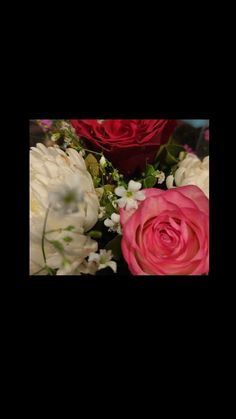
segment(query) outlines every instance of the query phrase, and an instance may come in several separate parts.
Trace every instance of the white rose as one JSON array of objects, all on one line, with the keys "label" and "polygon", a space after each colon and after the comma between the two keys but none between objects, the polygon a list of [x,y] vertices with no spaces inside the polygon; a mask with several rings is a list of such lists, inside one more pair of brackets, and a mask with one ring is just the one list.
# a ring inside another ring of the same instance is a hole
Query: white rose
[{"label": "white rose", "polygon": [[173,187],[173,181],[175,181],[176,187],[180,186],[193,185],[198,186],[205,194],[209,199],[209,156],[205,157],[202,162],[195,154],[188,153],[184,159],[178,163],[178,168],[175,173],[174,178],[172,175],[168,176],[166,180],[166,184],[168,189]]},{"label": "white rose", "polygon": [[[45,266],[42,248],[42,236],[45,217],[48,209],[48,215],[46,227],[46,235],[44,243],[46,260],[48,266],[52,268],[59,268],[59,272],[65,268],[65,272],[69,271],[68,265],[72,265],[79,274],[79,266],[83,264],[84,258],[88,256],[92,252],[97,251],[97,242],[83,234],[93,227],[96,223],[98,219],[99,203],[97,195],[94,189],[93,183],[82,156],[73,149],[67,149],[67,154],[57,146],[47,148],[42,144],[37,144],[37,147],[32,147],[30,153],[30,273],[34,274]],[[58,251],[49,241],[60,242],[63,246],[63,252]],[[70,231],[65,230],[69,225],[74,227]],[[44,269],[40,274],[48,273]]]}]

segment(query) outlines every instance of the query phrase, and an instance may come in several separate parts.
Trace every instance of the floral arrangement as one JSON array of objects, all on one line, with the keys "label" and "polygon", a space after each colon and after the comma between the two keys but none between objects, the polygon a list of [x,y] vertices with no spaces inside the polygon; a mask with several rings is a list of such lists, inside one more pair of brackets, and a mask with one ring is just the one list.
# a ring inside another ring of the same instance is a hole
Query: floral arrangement
[{"label": "floral arrangement", "polygon": [[126,273],[132,275],[207,275],[209,271],[209,155],[200,158],[189,144],[182,144],[176,140],[176,132],[185,124],[198,132],[198,140],[195,148],[199,147],[199,138],[209,144],[209,120],[71,120],[38,120],[33,122],[40,128],[41,140],[30,148],[30,275],[92,275]]}]

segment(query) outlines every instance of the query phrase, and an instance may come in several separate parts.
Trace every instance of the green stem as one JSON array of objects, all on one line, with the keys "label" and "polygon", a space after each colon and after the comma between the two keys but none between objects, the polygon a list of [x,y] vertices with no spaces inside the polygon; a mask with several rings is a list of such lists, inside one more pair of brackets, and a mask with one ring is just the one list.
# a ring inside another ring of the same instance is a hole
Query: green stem
[{"label": "green stem", "polygon": [[45,217],[43,228],[42,239],[41,245],[42,247],[43,258],[46,266],[46,258],[44,246],[45,236],[46,225],[49,211],[50,209],[50,204],[46,212]]},{"label": "green stem", "polygon": [[93,151],[82,147],[81,149],[87,152],[99,155],[101,155],[102,157],[103,153]]}]

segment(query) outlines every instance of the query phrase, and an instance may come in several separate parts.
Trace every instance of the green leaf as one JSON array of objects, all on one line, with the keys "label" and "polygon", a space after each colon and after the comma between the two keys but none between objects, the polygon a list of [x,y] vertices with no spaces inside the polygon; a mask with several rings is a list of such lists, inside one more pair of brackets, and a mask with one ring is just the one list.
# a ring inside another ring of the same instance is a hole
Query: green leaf
[{"label": "green leaf", "polygon": [[146,165],[145,175],[147,176],[152,175],[155,170],[154,166],[149,164]]},{"label": "green leaf", "polygon": [[98,177],[99,173],[99,164],[96,158],[91,154],[89,154],[85,159],[85,163],[88,170],[93,177]]},{"label": "green leaf", "polygon": [[167,149],[167,153],[166,160],[167,165],[171,166],[177,164],[178,160],[179,159],[175,158]]},{"label": "green leaf", "polygon": [[105,205],[106,215],[106,216],[110,217],[115,211],[115,209],[110,201]]},{"label": "green leaf", "polygon": [[92,230],[86,234],[88,235],[88,236],[92,238],[101,238],[102,236],[102,232],[96,230]]},{"label": "green leaf", "polygon": [[156,184],[157,180],[158,179],[153,176],[149,176],[147,177],[143,180],[143,184],[144,188],[151,188]]},{"label": "green leaf", "polygon": [[93,176],[93,181],[95,189],[96,188],[100,185],[101,181],[101,178],[96,176]]},{"label": "green leaf", "polygon": [[158,160],[156,159],[161,157],[160,156],[164,153],[166,148],[166,144],[162,145],[161,145],[156,155],[155,160]]},{"label": "green leaf", "polygon": [[174,158],[178,159],[179,157],[179,155],[181,151],[184,151],[184,147],[180,145],[176,144],[170,144],[165,148],[167,148],[167,152],[173,156]]},{"label": "green leaf", "polygon": [[121,240],[122,236],[121,235],[117,235],[117,236],[107,243],[105,247],[106,250],[111,250],[113,255],[113,259],[115,260],[119,260],[120,259],[122,254],[121,249]]}]

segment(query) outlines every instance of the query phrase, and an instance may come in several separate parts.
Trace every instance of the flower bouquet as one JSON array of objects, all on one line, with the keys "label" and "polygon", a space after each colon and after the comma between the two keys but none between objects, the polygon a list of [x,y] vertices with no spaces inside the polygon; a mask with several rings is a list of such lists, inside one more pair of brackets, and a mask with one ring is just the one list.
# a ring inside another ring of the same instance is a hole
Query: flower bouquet
[{"label": "flower bouquet", "polygon": [[39,130],[35,144],[31,134],[30,165],[30,275],[100,275],[122,273],[130,275],[207,275],[209,270],[209,125],[207,120],[73,120],[32,120],[30,124]]}]

